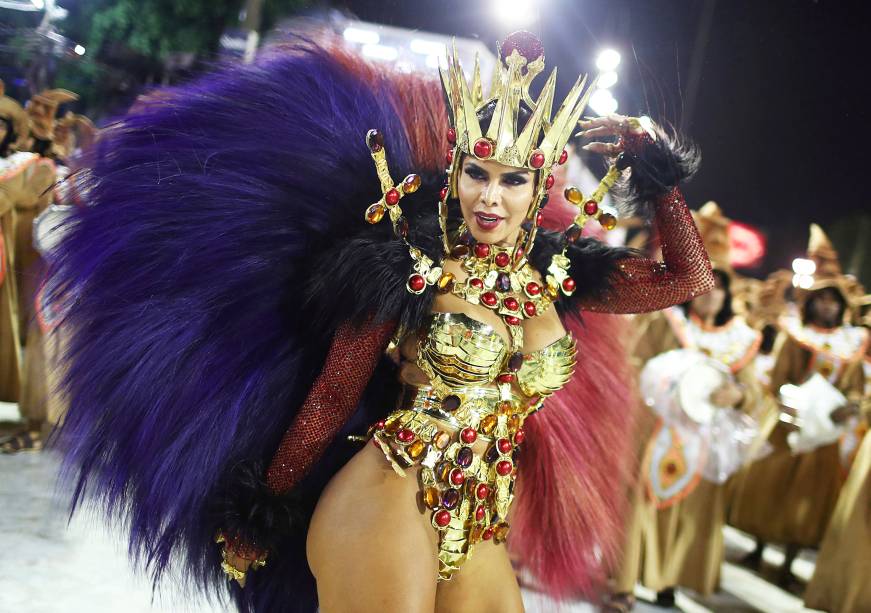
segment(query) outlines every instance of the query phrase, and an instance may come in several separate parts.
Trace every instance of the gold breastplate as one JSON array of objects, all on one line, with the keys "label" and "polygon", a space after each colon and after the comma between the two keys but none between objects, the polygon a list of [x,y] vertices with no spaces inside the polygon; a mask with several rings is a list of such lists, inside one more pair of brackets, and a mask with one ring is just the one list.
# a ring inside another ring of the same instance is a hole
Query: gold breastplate
[{"label": "gold breastplate", "polygon": [[[506,342],[492,327],[461,313],[433,313],[429,319],[419,346],[417,363],[433,382],[434,389],[443,395],[456,388],[493,384],[498,374],[514,356],[509,356]],[[517,373],[517,385],[527,398],[548,396],[563,387],[572,375],[576,359],[576,347],[573,338],[568,334],[542,349],[523,355],[523,361]]]}]

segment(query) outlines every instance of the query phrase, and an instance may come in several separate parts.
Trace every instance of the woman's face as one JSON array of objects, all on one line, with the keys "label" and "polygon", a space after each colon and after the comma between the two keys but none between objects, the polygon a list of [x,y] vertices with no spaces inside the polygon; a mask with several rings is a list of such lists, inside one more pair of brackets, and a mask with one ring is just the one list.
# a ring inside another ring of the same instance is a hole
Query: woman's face
[{"label": "woman's face", "polygon": [[690,304],[690,310],[699,317],[703,319],[714,318],[722,309],[725,303],[726,297],[726,292],[719,275],[715,275],[715,287],[709,292],[693,299]]},{"label": "woman's face", "polygon": [[811,306],[811,316],[814,324],[826,327],[834,327],[838,325],[838,320],[841,310],[841,304],[835,289],[829,288],[825,288],[820,290],[813,296]]},{"label": "woman's face", "polygon": [[495,161],[483,161],[465,155],[461,168],[461,173],[457,183],[462,214],[467,227],[475,241],[498,245],[511,245],[516,241],[521,225],[525,219],[533,198],[534,184],[534,176],[532,172],[522,168],[507,166]]}]

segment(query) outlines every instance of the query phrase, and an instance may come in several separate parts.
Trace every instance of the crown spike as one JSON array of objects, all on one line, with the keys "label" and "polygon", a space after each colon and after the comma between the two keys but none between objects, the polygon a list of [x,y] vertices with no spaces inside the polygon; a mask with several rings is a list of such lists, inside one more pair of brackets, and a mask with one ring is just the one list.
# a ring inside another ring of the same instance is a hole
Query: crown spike
[{"label": "crown spike", "polygon": [[550,117],[555,88],[557,69],[554,68],[545,84],[537,101],[534,105],[534,111],[521,133],[515,142],[518,154],[522,160],[527,160],[531,152],[536,146],[542,126]]},{"label": "crown spike", "polygon": [[569,138],[586,105],[592,86],[585,91],[587,76],[582,74],[578,79],[563,102],[560,108],[552,121],[550,128],[547,132],[540,146],[546,157],[546,164],[552,164],[557,156],[561,153]]},{"label": "crown spike", "polygon": [[480,60],[479,55],[476,51],[471,92],[473,101],[477,109],[483,102],[483,88],[481,79]]},{"label": "crown spike", "polygon": [[457,125],[458,144],[471,147],[482,135],[476,112],[476,108],[469,90],[468,84],[460,62],[456,46],[454,41],[453,48],[453,69],[454,79],[459,92],[459,108],[457,115],[462,115],[462,120],[458,119],[457,123],[462,123],[462,131]]},{"label": "crown spike", "polygon": [[520,161],[514,142],[516,137],[517,119],[522,93],[522,80],[521,69],[526,60],[515,50],[507,59],[508,69],[502,94],[499,98],[486,136],[496,143],[495,157],[509,165],[523,165],[524,161]]}]

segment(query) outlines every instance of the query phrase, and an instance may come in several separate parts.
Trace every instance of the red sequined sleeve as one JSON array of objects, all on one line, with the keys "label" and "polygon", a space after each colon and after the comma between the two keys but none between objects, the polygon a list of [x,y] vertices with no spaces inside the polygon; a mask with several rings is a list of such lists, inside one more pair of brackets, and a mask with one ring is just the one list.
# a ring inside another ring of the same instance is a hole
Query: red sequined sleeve
[{"label": "red sequined sleeve", "polygon": [[619,261],[609,280],[609,288],[600,298],[581,300],[580,309],[611,313],[636,313],[654,311],[685,302],[712,289],[714,281],[708,256],[681,191],[675,186],[667,193],[657,198],[654,203],[654,222],[659,234],[663,257],[663,262],[641,257],[632,257]]},{"label": "red sequined sleeve", "polygon": [[283,437],[267,471],[267,484],[273,493],[282,494],[287,492],[308,473],[353,413],[395,328],[395,324],[389,322],[380,324],[368,323],[358,327],[346,323],[336,331],[322,370],[299,411]]}]

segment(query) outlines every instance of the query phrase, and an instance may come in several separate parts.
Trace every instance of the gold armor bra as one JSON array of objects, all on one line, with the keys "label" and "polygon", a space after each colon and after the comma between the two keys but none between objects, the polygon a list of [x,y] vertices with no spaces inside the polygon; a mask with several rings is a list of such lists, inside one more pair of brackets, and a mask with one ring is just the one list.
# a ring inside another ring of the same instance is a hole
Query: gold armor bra
[{"label": "gold armor bra", "polygon": [[[515,449],[524,439],[523,425],[526,418],[541,407],[546,397],[561,388],[573,374],[576,353],[575,342],[568,334],[543,349],[526,354],[509,354],[509,344],[490,326],[458,313],[432,313],[419,338],[417,364],[429,377],[431,386],[407,388],[399,408],[370,430],[374,441],[397,471],[404,476],[404,468],[420,465],[421,502],[431,513],[431,523],[439,532],[439,579],[448,579],[471,554],[475,544],[483,540],[505,541],[509,527],[506,518],[513,496],[513,485],[516,474]],[[504,380],[506,369],[515,373],[508,386]]]}]

